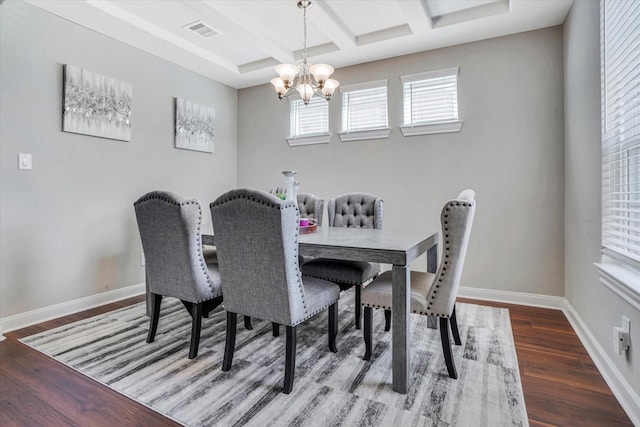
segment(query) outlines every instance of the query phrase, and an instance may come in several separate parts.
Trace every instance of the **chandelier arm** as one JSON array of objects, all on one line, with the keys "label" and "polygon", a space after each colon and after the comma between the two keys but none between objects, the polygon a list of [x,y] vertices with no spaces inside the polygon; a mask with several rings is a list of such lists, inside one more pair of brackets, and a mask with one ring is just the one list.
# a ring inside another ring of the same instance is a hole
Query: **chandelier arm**
[{"label": "chandelier arm", "polygon": [[[280,99],[288,97],[294,93],[299,92],[305,104],[308,104],[312,97],[317,96],[330,100],[332,94],[339,84],[336,80],[328,79],[334,68],[326,64],[319,64],[312,74],[313,65],[309,64],[308,60],[307,39],[307,10],[312,4],[311,0],[299,0],[297,6],[303,10],[304,33],[302,61],[297,74],[290,82],[285,76],[290,77],[293,73],[290,68],[285,70],[284,68],[280,71],[276,68],[281,77],[272,81]],[[321,77],[319,81],[315,77],[314,72],[318,72]],[[324,87],[327,82],[332,82],[327,91]],[[281,83],[286,82],[285,86]]]}]

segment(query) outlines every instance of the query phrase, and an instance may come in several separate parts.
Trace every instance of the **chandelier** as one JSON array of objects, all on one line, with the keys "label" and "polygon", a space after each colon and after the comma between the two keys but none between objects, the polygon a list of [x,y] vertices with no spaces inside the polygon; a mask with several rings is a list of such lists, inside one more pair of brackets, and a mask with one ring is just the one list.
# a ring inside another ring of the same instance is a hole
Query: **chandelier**
[{"label": "chandelier", "polygon": [[275,67],[275,71],[279,74],[279,77],[272,79],[271,82],[277,93],[280,100],[291,95],[297,91],[302,99],[305,105],[308,104],[313,96],[324,97],[328,102],[336,89],[339,85],[339,82],[333,79],[328,79],[335,69],[328,64],[317,64],[313,65],[308,63],[307,42],[307,25],[306,14],[307,10],[313,3],[309,0],[299,0],[297,6],[303,10],[304,22],[304,38],[303,59],[302,64],[298,65],[288,64],[281,64]]}]

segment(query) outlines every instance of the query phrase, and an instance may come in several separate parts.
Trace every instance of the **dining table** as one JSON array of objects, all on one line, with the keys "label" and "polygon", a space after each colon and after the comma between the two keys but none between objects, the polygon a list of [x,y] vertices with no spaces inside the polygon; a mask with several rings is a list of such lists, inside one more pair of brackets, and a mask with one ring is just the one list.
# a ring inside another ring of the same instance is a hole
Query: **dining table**
[{"label": "dining table", "polygon": [[[392,387],[395,391],[406,395],[409,384],[410,350],[410,279],[410,264],[426,252],[427,271],[435,273],[437,266],[437,248],[440,234],[436,231],[371,229],[361,228],[326,227],[318,226],[314,232],[298,235],[299,254],[305,256],[320,257],[345,260],[374,262],[391,265],[392,276]],[[214,235],[202,234],[202,243],[206,245],[215,245]],[[430,327],[435,327],[435,319],[431,319]]]},{"label": "dining table", "polygon": [[[324,227],[318,226],[316,232],[298,235],[299,255],[357,261],[364,261],[391,264],[392,274],[392,372],[393,390],[406,395],[409,384],[410,344],[410,266],[417,258],[426,253],[427,263],[427,271],[435,273],[437,265],[437,247],[440,234],[436,231],[398,231],[382,229],[349,228],[339,227]],[[436,327],[432,318],[431,327]]]}]

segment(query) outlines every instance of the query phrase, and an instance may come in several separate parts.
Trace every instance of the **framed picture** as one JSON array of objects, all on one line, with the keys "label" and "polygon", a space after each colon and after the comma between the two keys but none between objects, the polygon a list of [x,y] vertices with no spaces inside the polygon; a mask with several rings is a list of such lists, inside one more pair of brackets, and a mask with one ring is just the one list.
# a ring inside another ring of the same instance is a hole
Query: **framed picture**
[{"label": "framed picture", "polygon": [[64,80],[63,131],[125,141],[131,141],[131,123],[132,85],[67,63],[64,67]]},{"label": "framed picture", "polygon": [[175,147],[178,148],[205,152],[214,153],[214,128],[215,108],[195,103],[184,99],[176,98],[175,115]]}]

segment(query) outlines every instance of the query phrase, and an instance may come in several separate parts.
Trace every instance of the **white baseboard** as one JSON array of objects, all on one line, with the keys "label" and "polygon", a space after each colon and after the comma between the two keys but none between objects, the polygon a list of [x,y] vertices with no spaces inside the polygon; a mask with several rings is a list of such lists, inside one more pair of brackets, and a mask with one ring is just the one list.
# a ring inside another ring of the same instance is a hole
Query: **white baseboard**
[{"label": "white baseboard", "polygon": [[587,327],[587,326],[570,303],[565,298],[564,303],[563,311],[568,320],[596,366],[602,376],[614,395],[625,411],[635,426],[640,426],[640,398],[617,368],[606,352],[599,343]]},{"label": "white baseboard", "polygon": [[145,292],[145,283],[140,283],[134,285],[66,302],[7,317],[0,319],[0,342],[4,337],[1,333],[15,330],[85,310],[98,306],[106,304],[142,294]]},{"label": "white baseboard", "polygon": [[458,297],[499,302],[538,307],[562,310],[564,306],[564,297],[550,296],[546,295],[506,291],[486,289],[466,287],[460,287],[458,291]]}]

